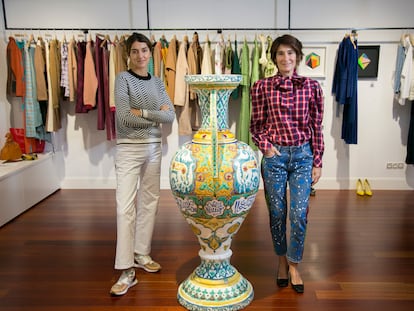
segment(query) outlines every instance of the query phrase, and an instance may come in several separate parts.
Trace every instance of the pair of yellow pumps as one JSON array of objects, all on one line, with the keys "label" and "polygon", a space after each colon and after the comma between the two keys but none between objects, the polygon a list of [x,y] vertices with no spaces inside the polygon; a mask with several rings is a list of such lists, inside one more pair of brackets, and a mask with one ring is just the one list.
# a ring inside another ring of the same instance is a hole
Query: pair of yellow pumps
[{"label": "pair of yellow pumps", "polygon": [[360,179],[357,180],[356,191],[357,195],[364,196],[364,195],[368,196],[372,196],[372,192],[371,187],[367,179],[363,179],[365,180],[363,181]]}]

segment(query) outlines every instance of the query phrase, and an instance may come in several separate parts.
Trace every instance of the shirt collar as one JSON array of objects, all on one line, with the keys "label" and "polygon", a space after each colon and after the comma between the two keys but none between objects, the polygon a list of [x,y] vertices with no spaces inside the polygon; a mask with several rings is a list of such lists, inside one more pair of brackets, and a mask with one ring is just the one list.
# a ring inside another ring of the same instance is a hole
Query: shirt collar
[{"label": "shirt collar", "polygon": [[286,90],[292,90],[294,86],[298,88],[302,88],[304,84],[306,78],[298,75],[295,71],[291,77],[283,77],[279,72],[275,75],[273,80],[274,86],[275,89]]}]

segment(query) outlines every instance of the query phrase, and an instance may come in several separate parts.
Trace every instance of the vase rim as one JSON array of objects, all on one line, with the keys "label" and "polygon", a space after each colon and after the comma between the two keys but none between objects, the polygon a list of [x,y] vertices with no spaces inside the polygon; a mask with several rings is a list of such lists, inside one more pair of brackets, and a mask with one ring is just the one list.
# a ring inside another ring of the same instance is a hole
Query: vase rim
[{"label": "vase rim", "polygon": [[189,83],[223,83],[228,84],[228,83],[232,84],[233,83],[237,84],[241,82],[242,76],[243,75],[235,74],[197,74],[193,75],[185,75],[185,81]]}]

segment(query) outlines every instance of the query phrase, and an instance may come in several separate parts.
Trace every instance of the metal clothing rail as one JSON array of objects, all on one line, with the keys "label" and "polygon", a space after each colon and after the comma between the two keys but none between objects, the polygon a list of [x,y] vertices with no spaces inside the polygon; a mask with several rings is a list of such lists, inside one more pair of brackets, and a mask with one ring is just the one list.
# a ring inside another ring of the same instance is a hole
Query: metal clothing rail
[{"label": "metal clothing rail", "polygon": [[44,31],[80,31],[86,33],[90,31],[217,31],[217,33],[221,33],[224,31],[347,31],[351,30],[360,31],[375,31],[398,30],[413,30],[414,26],[412,27],[376,27],[354,28],[345,27],[335,28],[296,28],[292,27],[288,28],[218,28],[220,29],[214,28],[86,28],[44,28],[10,27],[6,27],[5,30],[10,30],[14,31],[16,30],[31,31],[35,30]]}]

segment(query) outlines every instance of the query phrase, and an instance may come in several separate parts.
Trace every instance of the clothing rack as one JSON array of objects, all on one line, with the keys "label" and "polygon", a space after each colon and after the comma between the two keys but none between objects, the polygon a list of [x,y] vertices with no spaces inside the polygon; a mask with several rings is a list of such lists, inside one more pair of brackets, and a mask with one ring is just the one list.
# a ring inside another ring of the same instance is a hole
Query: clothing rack
[{"label": "clothing rack", "polygon": [[[408,32],[414,29],[414,27],[410,28],[404,28],[392,27],[390,28],[328,28],[324,29],[320,28],[297,28],[293,29],[281,28],[223,28],[219,29],[205,28],[154,28],[150,29],[120,28],[91,28],[87,29],[59,28],[9,28],[4,31],[4,40],[7,42],[9,36],[20,37],[26,37],[38,31],[38,36],[51,37],[57,37],[56,32],[64,36],[71,34],[79,39],[83,36],[83,40],[87,41],[92,32],[97,35],[107,32],[112,32],[118,36],[127,34],[133,32],[142,32],[149,36],[158,35],[167,36],[166,32],[181,32],[187,35],[196,32],[200,34],[200,44],[206,43],[201,32],[212,32],[222,36],[224,31],[236,33],[230,33],[232,40],[237,41],[238,44],[243,44],[245,40],[249,45],[255,42],[252,38],[262,34],[266,35],[270,35],[273,39],[283,31],[295,35],[295,32],[322,31],[342,31],[346,34],[358,36],[358,31],[401,31]],[[301,39],[302,43],[306,45],[315,45],[338,44],[342,39],[341,35],[336,36],[326,40],[314,40],[308,41]],[[394,44],[399,42],[399,37],[382,40],[366,41],[359,40],[359,44],[371,44],[375,41],[375,44]],[[211,35],[211,33],[206,33],[207,37],[210,37],[211,42],[217,41]],[[246,32],[251,32],[247,34],[249,38],[246,41]],[[239,35],[239,31],[244,33]]]}]

